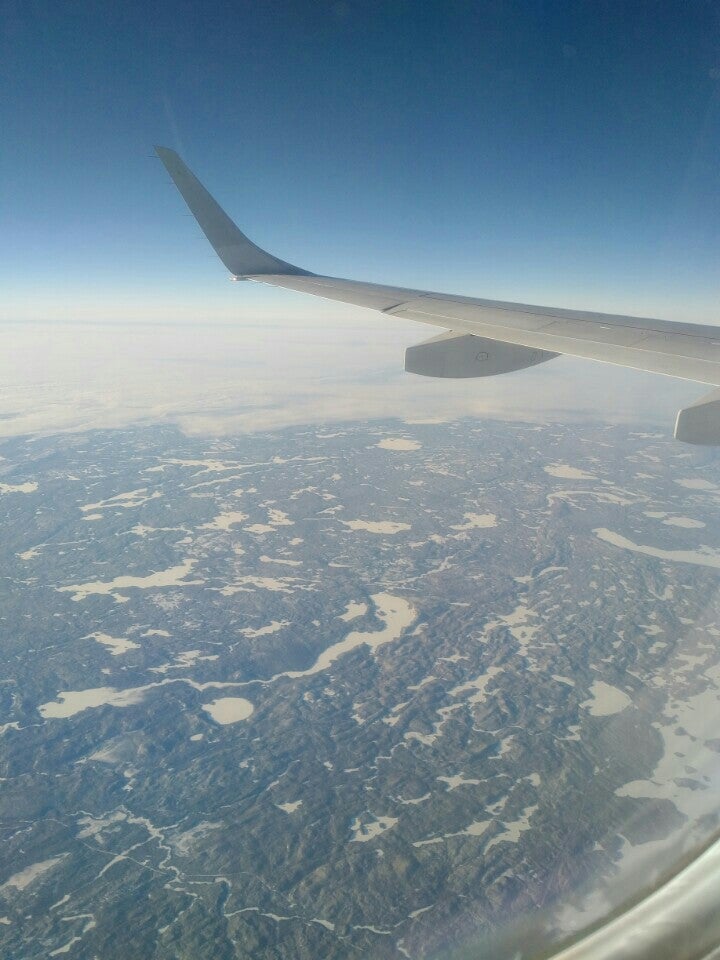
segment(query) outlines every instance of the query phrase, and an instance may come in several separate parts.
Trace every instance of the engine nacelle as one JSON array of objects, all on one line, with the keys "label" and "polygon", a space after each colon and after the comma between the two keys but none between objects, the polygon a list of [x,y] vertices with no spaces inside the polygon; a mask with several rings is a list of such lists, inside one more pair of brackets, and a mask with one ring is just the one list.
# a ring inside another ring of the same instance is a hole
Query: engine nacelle
[{"label": "engine nacelle", "polygon": [[720,446],[720,390],[714,390],[687,407],[680,410],[677,416],[674,435],[676,439],[690,444]]},{"label": "engine nacelle", "polygon": [[558,354],[547,351],[450,331],[406,349],[405,357],[405,371],[419,375],[446,378],[468,378],[490,376],[510,372],[532,366],[554,358]]}]

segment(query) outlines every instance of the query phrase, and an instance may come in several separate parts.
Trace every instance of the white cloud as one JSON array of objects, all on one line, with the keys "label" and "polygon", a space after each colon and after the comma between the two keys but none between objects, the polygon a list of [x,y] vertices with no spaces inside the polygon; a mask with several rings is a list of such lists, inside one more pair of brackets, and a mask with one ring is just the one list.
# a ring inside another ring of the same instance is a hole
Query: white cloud
[{"label": "white cloud", "polygon": [[403,373],[403,348],[428,336],[428,329],[412,323],[367,315],[367,321],[347,320],[339,307],[335,318],[298,326],[296,321],[210,326],[11,324],[2,326],[0,437],[162,422],[176,424],[190,434],[248,432],[316,422],[397,417],[408,420],[451,419],[464,416],[518,419],[533,421],[580,419],[659,424],[669,435],[676,410],[702,393],[703,386],[563,357],[529,370],[493,378],[460,381],[432,380]]}]

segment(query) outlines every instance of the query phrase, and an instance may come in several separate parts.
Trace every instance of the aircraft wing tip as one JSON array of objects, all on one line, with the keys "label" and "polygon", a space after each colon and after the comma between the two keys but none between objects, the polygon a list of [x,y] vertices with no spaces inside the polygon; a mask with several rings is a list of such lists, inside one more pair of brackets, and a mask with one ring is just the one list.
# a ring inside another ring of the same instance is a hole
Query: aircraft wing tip
[{"label": "aircraft wing tip", "polygon": [[256,245],[244,235],[190,170],[176,151],[160,145],[155,145],[155,151],[198,223],[221,260],[234,276],[245,276],[277,274],[308,275],[306,271],[277,258]]},{"label": "aircraft wing tip", "polygon": [[181,161],[179,154],[174,150],[168,147],[161,145],[155,144],[153,148],[156,154],[163,162],[169,161]]}]

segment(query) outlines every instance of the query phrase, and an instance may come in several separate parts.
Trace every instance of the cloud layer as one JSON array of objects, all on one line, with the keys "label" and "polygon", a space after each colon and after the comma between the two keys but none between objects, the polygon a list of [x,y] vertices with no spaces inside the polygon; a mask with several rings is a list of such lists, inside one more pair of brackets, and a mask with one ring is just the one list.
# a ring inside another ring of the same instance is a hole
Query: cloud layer
[{"label": "cloud layer", "polygon": [[492,378],[456,381],[427,379],[403,373],[404,348],[433,334],[431,329],[403,321],[368,316],[368,320],[296,324],[277,322],[213,326],[52,324],[2,325],[3,349],[0,353],[0,437],[170,422],[191,434],[217,434],[258,431],[308,423],[395,417],[403,419],[453,419],[464,416],[541,421],[591,420],[656,425],[670,434],[676,409],[701,395],[704,386],[563,357],[529,370]]}]

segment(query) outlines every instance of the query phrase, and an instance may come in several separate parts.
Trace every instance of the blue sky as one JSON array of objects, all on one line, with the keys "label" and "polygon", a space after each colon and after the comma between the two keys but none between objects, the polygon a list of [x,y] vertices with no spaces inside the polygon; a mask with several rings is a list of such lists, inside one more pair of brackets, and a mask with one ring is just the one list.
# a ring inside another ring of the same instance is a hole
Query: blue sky
[{"label": "blue sky", "polygon": [[150,148],[154,142],[176,147],[248,235],[280,256],[319,272],[459,293],[718,323],[720,284],[720,15],[716,3],[375,2],[56,3],[39,0],[6,5],[0,63],[4,95],[0,104],[2,213],[0,244],[0,320],[228,320],[267,316],[308,319],[332,309],[292,293],[226,283],[226,272],[203,242]]}]

